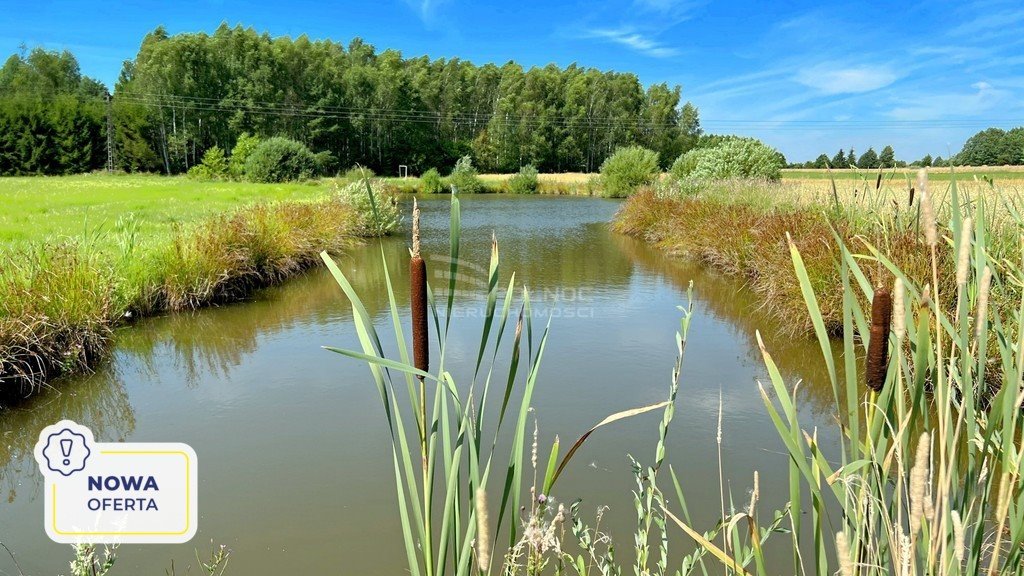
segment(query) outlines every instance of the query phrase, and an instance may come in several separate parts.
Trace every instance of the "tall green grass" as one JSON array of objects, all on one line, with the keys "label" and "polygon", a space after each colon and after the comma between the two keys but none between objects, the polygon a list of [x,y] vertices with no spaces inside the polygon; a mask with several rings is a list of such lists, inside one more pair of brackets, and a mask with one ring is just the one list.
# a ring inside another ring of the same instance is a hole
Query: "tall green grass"
[{"label": "tall green grass", "polygon": [[332,197],[312,202],[283,202],[254,205],[175,230],[168,243],[140,244],[137,227],[128,218],[111,230],[87,234],[79,239],[0,250],[3,265],[0,269],[0,400],[9,402],[36,392],[42,384],[58,376],[88,371],[107,354],[114,326],[138,316],[189,309],[243,298],[255,288],[273,284],[319,263],[320,251],[340,252],[354,240],[360,219],[358,208]]},{"label": "tall green grass", "polygon": [[[788,238],[787,257],[833,390],[838,441],[836,445],[819,443],[819,430],[801,421],[799,383],[787,383],[758,335],[769,380],[758,387],[789,464],[789,500],[768,516],[760,512],[757,471],[749,504],[726,503],[723,477],[722,517],[708,532],[695,529],[687,513],[685,483],[670,467],[671,489],[658,483],[667,448],[666,432],[673,419],[692,309],[683,307],[676,361],[667,402],[613,415],[587,432],[563,455],[557,440],[544,460],[535,429],[529,450],[529,412],[548,335],[546,326],[535,341],[527,291],[523,292],[506,374],[492,372],[511,317],[515,275],[500,299],[497,244],[492,252],[484,325],[470,386],[456,387],[445,361],[460,243],[460,204],[453,197],[448,298],[438,304],[430,294],[439,359],[432,374],[412,366],[389,277],[387,283],[398,358],[386,358],[381,340],[350,282],[328,257],[324,257],[352,306],[361,350],[331,350],[368,363],[380,396],[391,438],[397,504],[411,574],[620,574],[628,569],[615,556],[615,539],[599,530],[584,523],[577,507],[547,505],[559,475],[580,445],[601,425],[658,408],[663,414],[652,464],[634,462],[635,488],[634,574],[833,574],[1024,574],[1024,429],[1021,420],[1024,397],[1024,296],[1024,217],[1011,202],[967,197],[951,186],[948,210],[938,211],[923,179],[918,188],[923,195],[915,245],[930,266],[908,274],[878,246],[860,237],[852,244],[835,231],[837,282],[824,288],[812,283],[802,249]],[[820,304],[823,288],[841,300],[842,354],[834,354],[829,326]],[[1005,237],[995,242],[987,214],[998,207],[1017,222],[1017,252],[1005,252]],[[790,560],[769,559],[764,546],[780,537],[791,550]],[[504,434],[512,444],[509,463],[495,461],[495,445]],[[990,302],[1006,291],[1017,295],[1017,306],[996,308]],[[433,402],[417,399],[415,377],[431,384]],[[679,537],[686,553],[669,554],[669,543]],[[521,386],[521,401],[509,406],[515,386]]]}]

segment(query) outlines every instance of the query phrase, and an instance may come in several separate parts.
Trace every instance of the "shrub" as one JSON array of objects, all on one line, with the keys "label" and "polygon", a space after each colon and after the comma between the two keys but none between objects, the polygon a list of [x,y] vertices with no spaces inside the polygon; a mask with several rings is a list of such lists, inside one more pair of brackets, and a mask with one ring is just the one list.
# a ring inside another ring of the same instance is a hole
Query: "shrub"
[{"label": "shrub", "polygon": [[436,168],[431,168],[420,176],[420,192],[427,194],[435,194],[443,192],[444,184],[440,175],[440,174]]},{"label": "shrub", "polygon": [[219,179],[228,177],[228,162],[224,152],[220,147],[215,145],[207,150],[204,154],[201,164],[192,167],[188,172],[189,177],[200,179]]},{"label": "shrub", "polygon": [[517,194],[535,194],[538,190],[538,170],[531,164],[521,167],[517,174],[513,175],[508,182],[508,188],[509,192]]},{"label": "shrub", "polygon": [[698,154],[697,153],[699,149],[694,149],[679,156],[673,163],[670,168],[669,172],[675,179],[680,180],[688,177],[697,167]]},{"label": "shrub", "polygon": [[351,183],[360,181],[365,178],[372,178],[376,175],[374,171],[369,168],[358,165],[354,165],[344,172],[339,179],[339,185],[343,186]]},{"label": "shrub", "polygon": [[257,182],[281,182],[306,179],[314,175],[317,163],[315,155],[302,143],[285,138],[275,137],[261,142],[251,153],[245,163],[245,174],[248,179]]},{"label": "shrub", "polygon": [[657,178],[659,167],[659,160],[656,152],[637,146],[621,147],[601,164],[600,171],[605,195],[611,197],[625,197],[634,192],[639,186],[652,184]]},{"label": "shrub", "polygon": [[229,173],[234,178],[241,179],[245,174],[245,165],[249,157],[258,146],[261,141],[259,137],[251,135],[244,131],[239,137],[231,153],[229,164]]},{"label": "shrub", "polygon": [[[399,216],[397,196],[392,190],[379,180],[365,179],[349,183],[338,189],[338,197],[341,202],[353,208],[357,215],[357,222],[355,228],[355,234],[362,236],[383,236],[390,235],[397,227],[399,223]],[[372,202],[370,195],[371,191],[373,195]]]},{"label": "shrub", "polygon": [[472,158],[468,155],[462,157],[458,160],[449,177],[449,183],[458,193],[467,194],[474,194],[480,192],[483,188],[483,184],[478,176],[478,172],[472,163]]},{"label": "shrub", "polygon": [[761,179],[777,181],[781,179],[781,169],[783,165],[780,156],[776,150],[753,138],[728,138],[711,147],[692,150],[681,156],[674,162],[671,171],[674,177],[698,180],[718,180],[734,178],[744,178]]}]

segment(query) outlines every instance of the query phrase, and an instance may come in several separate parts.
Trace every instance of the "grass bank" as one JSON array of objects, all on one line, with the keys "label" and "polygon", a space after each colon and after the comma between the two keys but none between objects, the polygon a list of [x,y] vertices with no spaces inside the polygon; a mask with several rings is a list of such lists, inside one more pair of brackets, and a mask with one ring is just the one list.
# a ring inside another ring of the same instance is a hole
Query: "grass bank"
[{"label": "grass bank", "polygon": [[[812,331],[799,281],[791,272],[789,237],[802,255],[812,288],[817,292],[824,323],[830,333],[839,334],[843,323],[843,292],[833,289],[840,284],[838,241],[858,249],[870,245],[906,274],[923,283],[931,274],[931,261],[920,230],[921,209],[920,193],[884,180],[872,182],[868,190],[839,180],[834,191],[830,183],[785,182],[779,183],[744,181],[710,183],[692,195],[663,189],[645,189],[626,200],[613,225],[619,232],[642,239],[670,253],[693,258],[725,272],[745,278],[767,311],[796,333]],[[931,196],[940,222],[940,231],[950,243],[949,225],[955,186],[959,206],[983,204],[984,228],[991,237],[987,239],[994,258],[1016,254],[1017,226],[1006,209],[1020,199],[1017,190],[999,191],[985,184],[932,182]],[[953,270],[956,262],[944,251],[938,257],[940,291],[955,289]],[[886,284],[892,273],[881,263],[863,267],[866,285]],[[1012,294],[994,296],[997,301],[1012,301]]]},{"label": "grass bank", "polygon": [[[69,211],[48,222],[44,216],[36,216],[45,232],[30,235],[6,218],[8,233],[21,235],[24,241],[7,243],[0,252],[0,398],[7,401],[28,395],[56,376],[86,371],[106,355],[114,326],[135,317],[196,308],[246,297],[255,288],[271,285],[318,263],[320,251],[338,253],[353,241],[360,217],[356,209],[334,196],[305,185],[267,189],[243,190],[241,185],[220,189],[209,197],[191,197],[179,188],[188,182],[170,178],[171,193],[161,195],[154,190],[166,184],[154,177],[155,187],[149,187],[150,177],[132,178],[123,181],[149,200],[139,213],[112,194],[104,201],[88,192],[69,193],[68,202],[52,202]],[[86,227],[85,220],[97,213],[106,218]],[[46,194],[35,209],[44,211],[49,200]],[[41,183],[77,179],[41,179]],[[81,209],[75,213],[70,206],[77,203]],[[74,227],[84,231],[77,234],[69,233]],[[91,182],[87,176],[76,180]]]}]

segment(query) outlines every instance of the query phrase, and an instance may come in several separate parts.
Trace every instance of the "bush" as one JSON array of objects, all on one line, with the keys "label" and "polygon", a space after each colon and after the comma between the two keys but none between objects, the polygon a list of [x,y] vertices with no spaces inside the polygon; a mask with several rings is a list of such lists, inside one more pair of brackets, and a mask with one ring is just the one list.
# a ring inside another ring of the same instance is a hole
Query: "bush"
[{"label": "bush", "polygon": [[223,149],[215,145],[207,150],[204,154],[201,164],[192,167],[188,172],[188,176],[199,179],[220,179],[228,177],[228,162]]},{"label": "bush", "polygon": [[248,179],[255,182],[281,182],[306,179],[314,175],[317,163],[315,155],[302,143],[285,138],[275,137],[259,143],[246,160],[245,167],[245,174]]},{"label": "bush", "polygon": [[444,184],[440,175],[440,174],[436,168],[431,168],[421,175],[420,180],[420,191],[425,194],[435,194],[443,192],[444,188]]},{"label": "bush", "polygon": [[659,158],[656,152],[637,146],[621,147],[601,164],[600,171],[605,195],[611,197],[625,197],[634,192],[639,186],[652,184],[657,178],[659,170]]},{"label": "bush", "polygon": [[[383,236],[390,235],[397,227],[400,222],[397,195],[380,180],[363,179],[349,183],[338,190],[338,197],[341,202],[353,208],[357,214],[356,234],[363,236]],[[367,189],[368,183],[373,195],[373,203]]]},{"label": "bush", "polygon": [[695,149],[680,156],[673,164],[671,170],[672,175],[680,179],[703,180],[719,180],[735,178],[762,179],[776,181],[781,179],[782,160],[776,150],[753,138],[729,138],[712,147]]},{"label": "bush", "polygon": [[457,192],[463,194],[474,194],[480,192],[483,188],[483,184],[478,176],[478,172],[472,163],[471,157],[467,155],[459,159],[449,177],[449,184],[454,187]]},{"label": "bush", "polygon": [[679,156],[673,163],[670,168],[669,172],[675,179],[680,180],[686,179],[697,167],[698,154],[695,153],[700,149],[694,149]]},{"label": "bush", "polygon": [[519,172],[511,177],[508,182],[508,188],[509,192],[517,194],[535,194],[538,190],[538,171],[531,163],[520,168]]},{"label": "bush", "polygon": [[372,178],[376,176],[375,172],[371,169],[357,164],[345,171],[339,178],[339,185],[343,186],[351,183],[361,181],[365,178]]},{"label": "bush", "polygon": [[231,153],[228,169],[231,177],[239,179],[243,178],[245,174],[245,165],[249,157],[258,146],[261,141],[259,137],[251,135],[244,131],[239,137]]}]

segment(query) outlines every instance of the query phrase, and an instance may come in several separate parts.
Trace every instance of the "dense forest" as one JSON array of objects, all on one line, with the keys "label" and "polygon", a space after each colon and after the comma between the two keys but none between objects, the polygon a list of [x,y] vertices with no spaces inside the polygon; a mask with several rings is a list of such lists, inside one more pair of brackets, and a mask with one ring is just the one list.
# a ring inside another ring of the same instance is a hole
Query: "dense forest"
[{"label": "dense forest", "polygon": [[82,76],[75,58],[68,52],[58,53],[37,49],[26,55],[11,57],[0,70],[0,175],[19,174],[59,174],[83,172],[102,167],[106,160],[106,89],[100,82]]},{"label": "dense forest", "polygon": [[[460,59],[405,58],[395,50],[380,51],[356,38],[346,47],[334,42],[271,36],[248,29],[223,25],[213,33],[169,35],[160,27],[145,37],[135,59],[125,62],[111,99],[117,169],[181,173],[201,160],[204,151],[214,145],[230,150],[240,135],[246,132],[264,137],[282,136],[301,141],[317,152],[329,152],[339,170],[359,162],[381,173],[394,173],[402,163],[415,173],[434,167],[451,167],[461,155],[471,154],[481,170],[512,171],[529,162],[542,171],[594,171],[615,148],[636,143],[657,151],[666,165],[694,145],[700,132],[697,108],[681,102],[680,88],[657,83],[645,89],[634,74],[552,65],[526,70],[517,63],[476,65]],[[0,71],[0,98],[4,103],[5,140],[0,146],[0,173],[64,173],[104,167],[105,154],[43,162],[34,158],[49,140],[65,140],[73,133],[61,120],[79,130],[83,153],[102,147],[105,134],[105,92],[101,84],[81,76],[73,55],[36,50],[11,57]]]},{"label": "dense forest", "polygon": [[[100,82],[83,76],[71,52],[53,52],[38,48],[11,56],[0,69],[0,174],[64,174],[100,169],[106,165],[108,127],[113,141],[112,167],[127,171],[182,173],[199,163],[207,149],[231,150],[242,134],[295,139],[329,160],[321,169],[342,170],[358,163],[383,174],[393,174],[404,164],[415,174],[433,167],[449,169],[459,157],[470,154],[480,170],[510,172],[530,163],[542,172],[595,171],[616,148],[635,144],[657,151],[662,168],[703,141],[697,108],[681,99],[681,87],[658,83],[645,88],[635,74],[551,65],[526,69],[515,63],[478,65],[458,59],[405,58],[395,50],[379,51],[357,38],[346,47],[331,41],[269,36],[249,28],[221,26],[212,34],[203,33],[170,35],[161,27],[146,35],[134,60],[125,61],[112,95]],[[946,160],[928,156],[910,165],[983,165],[1024,164],[1024,127],[1006,131],[992,127],[969,139],[960,153]],[[859,157],[851,150],[793,166],[874,168],[904,165],[887,145],[879,155],[872,148]]]}]

